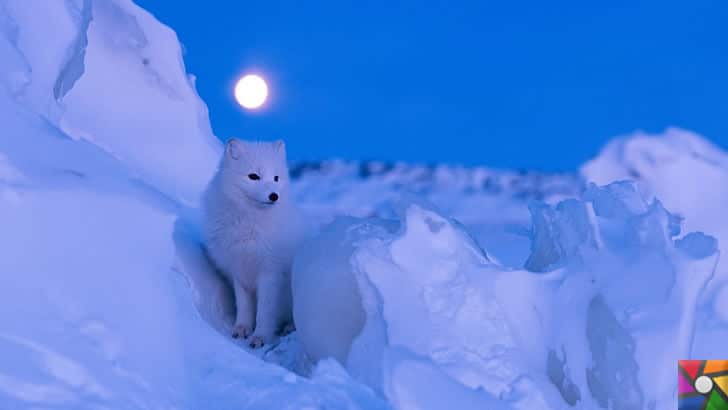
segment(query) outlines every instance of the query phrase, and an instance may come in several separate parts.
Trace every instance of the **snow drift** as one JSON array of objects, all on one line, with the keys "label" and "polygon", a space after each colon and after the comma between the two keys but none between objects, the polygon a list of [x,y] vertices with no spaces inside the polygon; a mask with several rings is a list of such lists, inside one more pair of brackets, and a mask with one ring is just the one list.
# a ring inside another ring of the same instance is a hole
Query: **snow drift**
[{"label": "snow drift", "polygon": [[[303,345],[312,358],[332,356],[341,361],[353,375],[384,394],[398,408],[441,408],[442,403],[462,403],[478,408],[613,408],[617,409],[664,408],[673,404],[676,390],[674,368],[677,358],[692,357],[699,296],[712,276],[718,258],[716,239],[697,232],[678,239],[680,221],[664,209],[659,201],[645,202],[631,183],[616,183],[603,187],[591,186],[580,200],[568,199],[554,206],[535,204],[530,208],[533,216],[532,248],[527,271],[509,270],[492,262],[458,223],[421,204],[405,204],[398,220],[366,219],[343,219],[331,225],[318,239],[307,245],[294,266],[294,313]],[[430,390],[435,379],[444,386],[435,394]]]},{"label": "snow drift", "polygon": [[[653,135],[640,132],[615,139],[606,146],[598,156],[584,165],[581,170],[584,179],[600,184],[619,179],[628,179],[636,182],[646,200],[657,198],[672,212],[682,220],[682,225],[689,231],[701,231],[717,237],[722,255],[728,254],[728,220],[725,216],[728,197],[728,154],[697,134],[676,128],[670,128],[662,134]],[[705,312],[711,313],[700,317],[701,332],[696,335],[694,357],[728,357],[728,345],[719,341],[728,339],[728,263],[722,258],[710,283],[698,302]]]},{"label": "snow drift", "polygon": [[192,203],[206,183],[217,162],[219,147],[210,129],[206,108],[194,91],[194,78],[185,73],[179,45],[173,31],[157,22],[152,16],[129,1],[79,0],[47,3],[41,9],[21,0],[5,0],[0,5],[0,19],[3,34],[2,58],[4,87],[27,109],[36,114],[74,140],[87,141],[119,161],[131,175],[152,185],[166,195]]}]

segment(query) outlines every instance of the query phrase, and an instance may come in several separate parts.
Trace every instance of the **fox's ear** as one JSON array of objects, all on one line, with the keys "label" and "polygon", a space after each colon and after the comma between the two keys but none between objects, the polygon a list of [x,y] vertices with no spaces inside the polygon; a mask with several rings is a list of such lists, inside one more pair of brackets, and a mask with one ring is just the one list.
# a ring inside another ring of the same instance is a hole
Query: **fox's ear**
[{"label": "fox's ear", "polygon": [[242,149],[242,144],[236,138],[231,138],[227,141],[225,149],[226,155],[235,160],[239,159],[241,155]]},{"label": "fox's ear", "polygon": [[285,152],[285,142],[282,140],[277,140],[273,142],[275,149],[280,152],[281,151]]}]

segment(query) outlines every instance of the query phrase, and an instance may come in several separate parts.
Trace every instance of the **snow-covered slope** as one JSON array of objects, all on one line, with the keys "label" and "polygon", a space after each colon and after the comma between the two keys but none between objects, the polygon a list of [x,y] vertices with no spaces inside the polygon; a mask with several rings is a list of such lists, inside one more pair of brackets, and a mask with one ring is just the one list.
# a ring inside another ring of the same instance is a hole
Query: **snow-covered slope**
[{"label": "snow-covered slope", "polygon": [[87,141],[119,161],[132,176],[153,185],[163,193],[177,199],[193,202],[206,183],[217,162],[219,146],[211,132],[205,107],[194,90],[194,79],[185,73],[179,45],[173,31],[157,22],[152,16],[129,1],[96,1],[86,0],[49,2],[42,7],[35,7],[29,2],[21,0],[5,0],[0,5],[3,39],[2,59],[4,84],[10,94],[25,107],[73,139]]},{"label": "snow-covered slope", "polygon": [[[636,403],[661,409],[674,394],[674,359],[678,356],[715,356],[726,351],[712,336],[724,335],[728,300],[724,269],[712,272],[717,256],[713,238],[699,234],[677,236],[677,212],[686,231],[702,230],[728,243],[719,210],[725,202],[726,155],[697,137],[625,139],[613,144],[581,173],[602,185],[638,172],[645,199],[627,184],[584,190],[580,176],[397,164],[327,162],[293,165],[295,196],[320,224],[344,213],[358,218],[329,228],[302,257],[335,275],[349,272],[360,298],[361,328],[328,340],[319,336],[336,328],[335,321],[322,321],[321,301],[340,303],[348,290],[338,287],[337,297],[308,302],[298,331],[264,350],[252,351],[229,338],[231,299],[229,290],[208,264],[199,242],[196,201],[216,166],[221,145],[211,133],[205,105],[195,93],[193,78],[186,74],[175,34],[129,0],[77,0],[37,3],[23,0],[0,0],[0,269],[0,409],[110,409],[495,408],[562,409],[572,402],[584,409],[617,402],[615,378],[634,382],[624,409]],[[348,339],[343,365],[329,358],[313,366],[301,353],[322,342]],[[677,178],[701,200],[689,200],[669,185]],[[316,242],[326,250],[344,246],[343,252],[317,255]],[[642,146],[660,161],[643,161],[638,153]],[[693,186],[691,177],[711,184],[712,190]],[[347,242],[341,230],[358,235],[359,242]],[[623,286],[637,279],[651,286]],[[350,320],[356,313],[337,315],[333,319]],[[614,340],[615,352],[600,343]]]}]

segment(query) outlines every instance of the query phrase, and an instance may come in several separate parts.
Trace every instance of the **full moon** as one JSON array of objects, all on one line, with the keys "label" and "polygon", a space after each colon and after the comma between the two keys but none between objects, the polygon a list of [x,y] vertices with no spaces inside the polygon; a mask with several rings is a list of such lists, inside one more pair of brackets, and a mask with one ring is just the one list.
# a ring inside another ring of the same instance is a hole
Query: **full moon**
[{"label": "full moon", "polygon": [[268,94],[268,86],[263,78],[254,74],[248,74],[239,79],[235,86],[234,93],[237,102],[243,107],[247,109],[256,109],[262,106],[266,101]]}]

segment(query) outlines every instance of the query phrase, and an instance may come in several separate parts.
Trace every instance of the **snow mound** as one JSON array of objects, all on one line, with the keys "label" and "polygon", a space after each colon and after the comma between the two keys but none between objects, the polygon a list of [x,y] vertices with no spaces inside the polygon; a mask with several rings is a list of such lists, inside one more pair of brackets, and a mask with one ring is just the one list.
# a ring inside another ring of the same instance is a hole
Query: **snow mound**
[{"label": "snow mound", "polygon": [[[313,359],[331,356],[343,363],[354,377],[384,394],[397,408],[438,408],[441,403],[460,403],[487,408],[560,409],[568,405],[577,408],[664,408],[675,401],[674,362],[679,358],[692,357],[700,295],[713,274],[717,259],[716,239],[694,232],[676,241],[680,220],[667,212],[658,201],[645,202],[633,184],[617,183],[603,187],[591,186],[580,199],[566,200],[554,206],[543,204],[531,206],[533,216],[532,245],[528,271],[507,269],[490,261],[460,224],[417,202],[404,205],[397,220],[348,218],[338,220],[302,250],[293,267],[294,313],[303,347]],[[439,380],[438,390],[432,390],[432,380]]]},{"label": "snow mound", "polygon": [[5,86],[20,104],[29,111],[38,115],[74,140],[84,140],[104,151],[124,164],[131,176],[145,181],[175,199],[193,203],[215,169],[220,148],[211,131],[205,107],[194,90],[194,79],[185,73],[179,44],[173,31],[157,22],[151,15],[128,0],[108,1],[76,0],[50,3],[39,9],[22,0],[10,0],[0,5],[0,32],[4,33],[2,49],[4,63],[1,67]]},{"label": "snow mound", "polygon": [[[552,327],[548,341],[549,351],[547,365],[549,376],[567,402],[583,402],[587,408],[666,408],[673,405],[676,392],[673,367],[678,359],[696,357],[693,341],[699,331],[696,318],[701,312],[700,299],[713,276],[718,259],[717,240],[698,232],[677,239],[680,229],[679,220],[665,210],[659,201],[645,202],[634,184],[620,181],[604,187],[590,186],[583,196],[584,200],[567,208],[534,209],[533,258],[535,270],[551,270],[553,258],[538,258],[537,255],[553,255],[554,248],[563,267],[549,273],[558,275],[560,283],[553,294],[551,313]],[[569,220],[570,231],[563,229],[563,220]]]},{"label": "snow mound", "polygon": [[[581,174],[585,180],[601,184],[620,179],[634,180],[647,201],[657,198],[680,219],[686,231],[701,231],[716,237],[722,254],[728,253],[728,221],[725,217],[725,205],[728,201],[728,154],[702,137],[694,133],[676,128],[671,128],[658,135],[638,133],[613,140],[604,148],[600,154],[582,167]],[[728,338],[728,263],[724,260],[719,263],[715,276],[710,282],[699,303],[713,314],[701,317],[699,324],[703,330],[696,336],[695,347],[698,357],[728,357],[728,345],[716,342]]]}]

